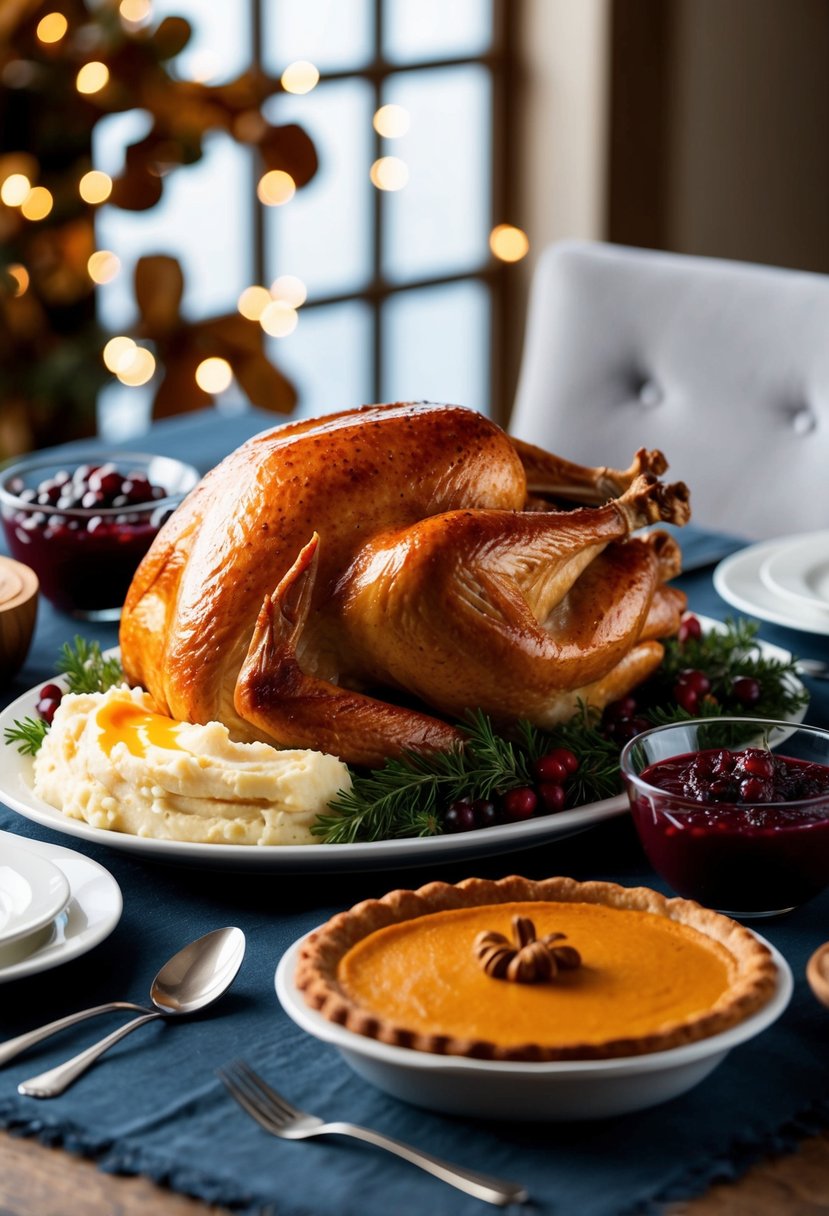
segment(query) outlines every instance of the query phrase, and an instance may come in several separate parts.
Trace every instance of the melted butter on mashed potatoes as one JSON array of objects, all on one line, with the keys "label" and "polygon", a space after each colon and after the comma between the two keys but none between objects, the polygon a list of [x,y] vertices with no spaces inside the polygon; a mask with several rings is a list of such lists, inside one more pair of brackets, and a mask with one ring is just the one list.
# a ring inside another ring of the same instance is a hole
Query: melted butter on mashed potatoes
[{"label": "melted butter on mashed potatoes", "polygon": [[65,695],[34,763],[34,790],[42,798],[71,818],[83,820],[95,827],[142,836],[205,843],[284,845],[319,843],[309,828],[339,790],[351,787],[349,769],[335,756],[307,750],[279,750],[265,743],[234,743],[223,724],[193,725],[155,714],[148,694],[125,685],[102,693]]}]

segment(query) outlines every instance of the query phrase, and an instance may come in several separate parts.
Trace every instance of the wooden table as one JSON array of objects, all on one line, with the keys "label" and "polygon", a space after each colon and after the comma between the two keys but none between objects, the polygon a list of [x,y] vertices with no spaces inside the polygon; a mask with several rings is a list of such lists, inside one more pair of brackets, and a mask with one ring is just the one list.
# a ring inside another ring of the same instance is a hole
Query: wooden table
[{"label": "wooden table", "polygon": [[[117,1176],[103,1173],[90,1161],[62,1151],[0,1132],[0,1216],[211,1216],[233,1216],[228,1210],[193,1200],[157,1186],[145,1178]],[[697,1199],[668,1207],[665,1216],[820,1216],[829,1216],[829,1132],[804,1141],[798,1151],[757,1165],[737,1182],[717,1185]]]}]

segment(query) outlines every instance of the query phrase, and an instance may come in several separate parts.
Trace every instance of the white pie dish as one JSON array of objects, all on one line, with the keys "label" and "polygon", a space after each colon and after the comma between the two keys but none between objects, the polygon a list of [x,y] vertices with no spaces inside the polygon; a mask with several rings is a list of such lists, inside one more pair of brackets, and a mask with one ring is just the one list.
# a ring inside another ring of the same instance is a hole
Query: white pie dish
[{"label": "white pie dish", "polygon": [[720,1034],[666,1051],[624,1058],[538,1063],[494,1061],[434,1054],[388,1045],[343,1028],[309,1007],[293,980],[304,937],[292,945],[281,958],[275,974],[275,992],[285,1012],[298,1026],[321,1041],[337,1047],[347,1064],[360,1076],[378,1088],[408,1103],[454,1115],[521,1121],[563,1121],[596,1119],[625,1114],[663,1103],[686,1092],[710,1074],[732,1048],[760,1034],[782,1014],[794,990],[791,970],[782,955],[769,942],[755,934],[771,951],[778,970],[778,986],[770,1001],[755,1014]]},{"label": "white pie dish", "polygon": [[808,609],[829,613],[829,532],[823,531],[807,534],[780,545],[764,561],[760,570],[761,580],[771,592]]}]

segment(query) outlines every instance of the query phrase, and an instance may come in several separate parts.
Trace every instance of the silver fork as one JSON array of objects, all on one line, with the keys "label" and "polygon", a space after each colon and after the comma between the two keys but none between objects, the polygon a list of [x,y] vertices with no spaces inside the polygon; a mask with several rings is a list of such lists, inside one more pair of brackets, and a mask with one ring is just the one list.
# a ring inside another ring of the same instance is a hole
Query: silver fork
[{"label": "silver fork", "polygon": [[459,1189],[480,1199],[499,1206],[523,1202],[529,1197],[526,1189],[518,1184],[493,1178],[487,1175],[457,1167],[378,1132],[349,1122],[328,1122],[294,1107],[269,1086],[243,1060],[237,1060],[217,1070],[217,1074],[236,1101],[269,1133],[278,1137],[291,1140],[334,1134],[349,1136],[385,1149]]}]

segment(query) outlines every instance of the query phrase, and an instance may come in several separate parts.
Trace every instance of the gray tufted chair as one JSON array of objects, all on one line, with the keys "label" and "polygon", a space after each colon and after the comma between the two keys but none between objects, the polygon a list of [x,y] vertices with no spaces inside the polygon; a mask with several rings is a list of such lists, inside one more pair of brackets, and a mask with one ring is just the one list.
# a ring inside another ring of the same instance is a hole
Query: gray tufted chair
[{"label": "gray tufted chair", "polygon": [[582,463],[626,467],[638,446],[663,449],[670,463],[669,476],[689,483],[695,524],[757,539],[829,526],[829,276],[593,243],[567,242],[548,247],[540,259],[533,280],[521,373],[510,428],[514,435]]}]

